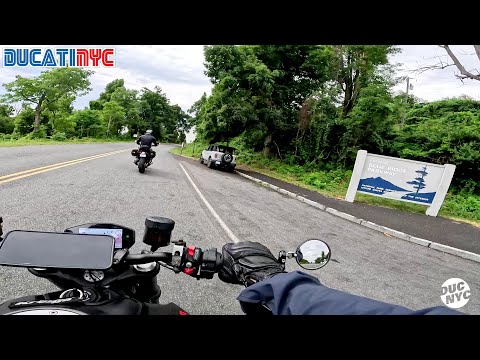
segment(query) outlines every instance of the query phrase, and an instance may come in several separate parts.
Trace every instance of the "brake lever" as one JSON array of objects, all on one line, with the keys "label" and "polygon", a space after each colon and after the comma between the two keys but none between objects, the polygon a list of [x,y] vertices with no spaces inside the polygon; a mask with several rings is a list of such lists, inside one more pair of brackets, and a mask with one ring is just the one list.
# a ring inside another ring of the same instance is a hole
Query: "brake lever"
[{"label": "brake lever", "polygon": [[181,272],[181,270],[177,267],[175,267],[171,265],[161,261],[157,261],[160,265],[168,269],[173,271],[173,272],[177,273],[177,274]]}]

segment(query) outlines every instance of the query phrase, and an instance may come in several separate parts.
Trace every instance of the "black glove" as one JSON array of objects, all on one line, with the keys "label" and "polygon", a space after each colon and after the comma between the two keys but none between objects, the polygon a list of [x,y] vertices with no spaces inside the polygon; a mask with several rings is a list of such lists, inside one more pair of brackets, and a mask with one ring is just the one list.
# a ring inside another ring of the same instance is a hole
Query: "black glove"
[{"label": "black glove", "polygon": [[223,265],[218,275],[221,280],[228,283],[241,284],[247,286],[280,273],[285,272],[285,265],[278,262],[278,261],[267,247],[257,242],[248,242],[228,243],[222,247]]}]

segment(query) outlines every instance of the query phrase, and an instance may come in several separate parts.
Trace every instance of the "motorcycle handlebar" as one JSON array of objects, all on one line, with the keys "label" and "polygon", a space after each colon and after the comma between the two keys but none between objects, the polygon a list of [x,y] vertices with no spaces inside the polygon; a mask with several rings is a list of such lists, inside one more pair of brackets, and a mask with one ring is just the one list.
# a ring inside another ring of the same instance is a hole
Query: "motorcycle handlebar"
[{"label": "motorcycle handlebar", "polygon": [[173,269],[176,272],[183,272],[193,277],[211,279],[215,273],[219,271],[223,264],[223,258],[221,253],[214,248],[203,250],[200,248],[191,246],[187,247],[182,245],[183,251],[180,253],[176,250],[174,254],[167,252],[156,252],[140,254],[128,254],[124,257],[123,261],[128,264],[142,264],[159,261],[163,262]]},{"label": "motorcycle handlebar", "polygon": [[166,263],[170,263],[172,259],[172,254],[167,252],[158,252],[158,253],[136,254],[127,254],[124,260],[126,263],[134,265],[135,264],[143,264],[156,261],[161,261]]}]

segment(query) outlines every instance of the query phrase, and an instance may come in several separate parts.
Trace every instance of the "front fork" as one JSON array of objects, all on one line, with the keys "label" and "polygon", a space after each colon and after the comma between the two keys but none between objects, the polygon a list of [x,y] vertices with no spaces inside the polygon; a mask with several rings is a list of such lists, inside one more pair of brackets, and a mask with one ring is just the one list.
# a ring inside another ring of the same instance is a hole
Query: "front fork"
[{"label": "front fork", "polygon": [[157,275],[152,278],[148,279],[149,278],[140,279],[131,283],[127,291],[129,296],[141,302],[158,304],[161,293],[161,289],[157,281]]},{"label": "front fork", "polygon": [[[115,285],[114,290],[118,292],[133,298],[141,302],[158,304],[161,293],[161,289],[158,283],[158,279],[157,277],[161,267],[158,263],[151,262],[153,263],[138,265],[133,265],[130,271],[137,272],[138,276],[119,282]],[[148,252],[145,249],[142,253]]]}]

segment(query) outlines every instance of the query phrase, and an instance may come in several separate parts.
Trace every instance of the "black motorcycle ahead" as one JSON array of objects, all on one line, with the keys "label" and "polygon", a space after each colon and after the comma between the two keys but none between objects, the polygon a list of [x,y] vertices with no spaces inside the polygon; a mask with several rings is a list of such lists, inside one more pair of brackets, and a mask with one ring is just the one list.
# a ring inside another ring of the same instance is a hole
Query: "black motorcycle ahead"
[{"label": "black motorcycle ahead", "polygon": [[[131,155],[135,157],[134,163],[138,166],[138,169],[140,173],[144,173],[146,168],[150,166],[152,163],[153,158],[155,158],[156,154],[157,153],[148,146],[144,145],[139,145],[138,149],[134,149],[131,151]],[[158,145],[154,145],[152,146],[156,146]]]},{"label": "black motorcycle ahead", "polygon": [[[34,231],[14,230],[7,233],[3,240],[0,236],[0,266],[26,267],[33,275],[47,279],[58,287],[59,291],[13,299],[0,304],[0,315],[140,315],[173,314],[171,309],[180,309],[173,312],[178,315],[188,314],[175,304],[159,304],[161,290],[157,282],[157,276],[162,266],[178,273],[182,272],[198,279],[211,279],[222,267],[222,255],[214,248],[203,250],[192,245],[188,245],[182,240],[174,241],[172,252],[158,252],[158,248],[170,245],[175,222],[169,218],[151,216],[146,218],[143,242],[151,247],[150,251],[145,250],[138,254],[129,254],[129,248],[135,244],[135,230],[111,223],[92,223],[71,227],[60,233]],[[331,254],[329,246],[321,240],[311,239],[299,246],[295,252],[280,251],[278,261],[284,265],[287,258],[295,257],[299,265],[308,270],[318,269],[326,265],[330,259]],[[2,220],[0,216],[0,234]]]}]

